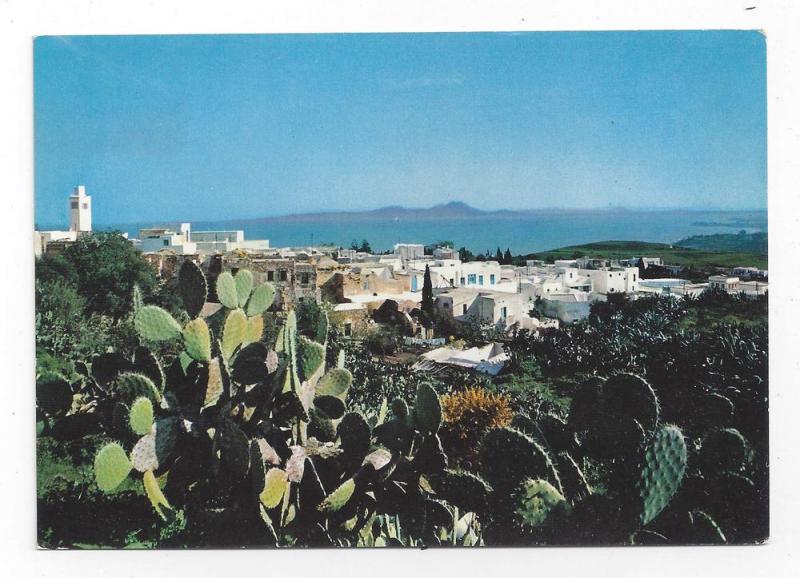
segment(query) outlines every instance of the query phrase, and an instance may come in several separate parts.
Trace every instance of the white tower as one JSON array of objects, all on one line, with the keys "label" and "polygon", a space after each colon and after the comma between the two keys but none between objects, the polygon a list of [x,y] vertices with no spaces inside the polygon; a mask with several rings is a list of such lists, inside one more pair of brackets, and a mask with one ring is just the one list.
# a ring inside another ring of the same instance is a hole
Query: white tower
[{"label": "white tower", "polygon": [[85,194],[85,185],[79,185],[74,188],[73,194],[69,197],[70,209],[70,231],[81,232],[91,232],[92,228],[92,219],[91,196]]}]

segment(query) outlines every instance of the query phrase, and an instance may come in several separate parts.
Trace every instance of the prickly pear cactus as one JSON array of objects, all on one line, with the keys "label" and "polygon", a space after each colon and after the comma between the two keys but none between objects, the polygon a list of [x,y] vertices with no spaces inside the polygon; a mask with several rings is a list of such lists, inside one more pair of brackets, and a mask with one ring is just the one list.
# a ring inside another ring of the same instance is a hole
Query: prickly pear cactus
[{"label": "prickly pear cactus", "polygon": [[646,525],[656,518],[667,505],[680,487],[685,473],[687,461],[687,448],[683,434],[676,426],[664,426],[656,432],[647,448],[639,483],[639,494],[642,501],[641,524]]},{"label": "prickly pear cactus", "polygon": [[151,305],[145,305],[138,310],[134,318],[134,326],[137,332],[143,339],[155,342],[176,340],[181,334],[181,326],[167,311],[157,306]]},{"label": "prickly pear cactus", "polygon": [[337,488],[322,501],[318,507],[319,510],[323,512],[336,512],[346,505],[354,493],[355,489],[355,481],[351,477]]},{"label": "prickly pear cactus", "polygon": [[200,313],[205,303],[207,296],[207,284],[205,276],[199,266],[192,261],[184,261],[179,271],[178,278],[178,289],[182,299],[184,307],[191,318],[196,318]]},{"label": "prickly pear cactus", "polygon": [[346,395],[349,388],[352,383],[352,375],[349,370],[342,368],[336,368],[327,372],[319,381],[316,388],[316,394],[320,396],[327,395],[342,397]]},{"label": "prickly pear cactus", "polygon": [[275,293],[274,287],[270,284],[264,284],[258,286],[253,290],[246,307],[246,312],[249,317],[260,315],[270,307],[274,301]]},{"label": "prickly pear cactus", "polygon": [[551,484],[545,480],[526,480],[518,493],[518,505],[516,511],[523,524],[534,527],[542,525],[557,507],[566,507],[567,503],[563,495]]},{"label": "prickly pear cactus", "polygon": [[186,324],[183,329],[183,339],[186,352],[195,360],[206,363],[210,361],[211,357],[211,338],[208,326],[203,319],[194,319]]},{"label": "prickly pear cactus", "polygon": [[421,431],[428,433],[436,433],[441,425],[442,415],[441,403],[436,392],[430,384],[422,382],[417,389],[414,407],[414,414],[415,420]]},{"label": "prickly pear cactus", "polygon": [[508,491],[513,489],[525,478],[539,478],[548,480],[560,490],[560,482],[556,471],[546,451],[530,437],[516,430],[508,428],[498,428],[488,432],[483,438],[480,453],[483,474],[487,480],[496,491]]},{"label": "prickly pear cactus", "polygon": [[244,307],[249,297],[253,287],[253,274],[248,270],[244,269],[237,272],[234,278],[234,282],[237,296],[237,301],[240,307]]},{"label": "prickly pear cactus", "polygon": [[239,305],[237,288],[234,278],[228,271],[221,273],[217,279],[215,288],[219,302],[225,307],[229,309],[236,309]]},{"label": "prickly pear cactus", "polygon": [[118,443],[109,443],[99,450],[95,458],[94,466],[96,481],[99,488],[105,492],[110,492],[117,488],[128,476],[133,467],[124,450]]},{"label": "prickly pear cactus", "polygon": [[130,409],[129,420],[130,426],[133,431],[139,435],[145,435],[150,432],[153,424],[153,405],[149,398],[145,397],[139,397],[134,402]]}]

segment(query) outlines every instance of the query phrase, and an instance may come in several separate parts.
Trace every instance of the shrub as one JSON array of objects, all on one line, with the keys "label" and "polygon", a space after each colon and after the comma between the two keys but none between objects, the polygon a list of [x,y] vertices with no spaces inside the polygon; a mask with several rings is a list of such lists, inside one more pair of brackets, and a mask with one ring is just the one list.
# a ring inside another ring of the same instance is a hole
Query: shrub
[{"label": "shrub", "polygon": [[463,466],[474,464],[478,445],[480,440],[486,432],[492,429],[506,426],[510,423],[513,416],[510,400],[505,395],[489,392],[483,388],[471,387],[442,397],[443,426],[440,435],[448,456]]}]

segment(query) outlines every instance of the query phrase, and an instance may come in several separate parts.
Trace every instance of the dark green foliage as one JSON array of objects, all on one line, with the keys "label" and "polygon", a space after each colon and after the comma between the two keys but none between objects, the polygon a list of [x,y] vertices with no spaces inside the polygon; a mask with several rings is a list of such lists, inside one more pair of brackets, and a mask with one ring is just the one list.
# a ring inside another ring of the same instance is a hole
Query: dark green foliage
[{"label": "dark green foliage", "polygon": [[64,256],[73,266],[77,274],[77,290],[86,301],[86,312],[105,314],[115,319],[120,319],[131,311],[131,295],[135,284],[147,295],[156,288],[156,279],[154,270],[128,240],[118,233],[97,232],[79,237],[77,241],[66,248]]},{"label": "dark green foliage", "polygon": [[430,270],[428,265],[426,265],[424,275],[422,291],[422,296],[421,307],[423,312],[432,318],[434,314],[434,306],[433,289]]}]

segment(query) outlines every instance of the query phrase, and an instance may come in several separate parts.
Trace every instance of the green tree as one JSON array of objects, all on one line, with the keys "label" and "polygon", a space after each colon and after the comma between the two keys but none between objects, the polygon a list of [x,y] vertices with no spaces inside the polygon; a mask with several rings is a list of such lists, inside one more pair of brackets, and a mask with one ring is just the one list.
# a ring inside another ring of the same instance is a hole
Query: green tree
[{"label": "green tree", "polygon": [[433,290],[430,270],[428,265],[426,265],[425,269],[422,292],[422,301],[421,306],[422,310],[429,318],[433,318],[434,310]]},{"label": "green tree", "polygon": [[62,255],[58,254],[45,254],[35,261],[35,276],[37,280],[43,283],[52,282],[61,282],[71,286],[77,286],[78,280],[78,274],[73,264]]},{"label": "green tree", "polygon": [[503,264],[509,265],[513,263],[513,258],[509,248],[507,248],[503,256]]},{"label": "green tree", "polygon": [[497,262],[502,263],[503,261],[503,254],[500,248],[501,247],[497,247],[495,255],[495,259]]},{"label": "green tree", "polygon": [[82,236],[65,250],[64,256],[73,266],[77,274],[77,291],[86,301],[86,312],[108,315],[117,320],[128,314],[132,306],[131,297],[134,285],[138,285],[144,295],[150,295],[156,287],[157,281],[154,269],[131,244],[119,232],[102,232]]}]

